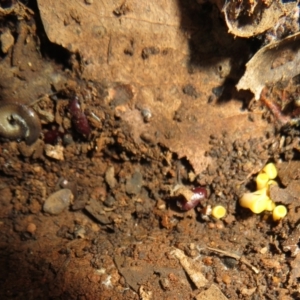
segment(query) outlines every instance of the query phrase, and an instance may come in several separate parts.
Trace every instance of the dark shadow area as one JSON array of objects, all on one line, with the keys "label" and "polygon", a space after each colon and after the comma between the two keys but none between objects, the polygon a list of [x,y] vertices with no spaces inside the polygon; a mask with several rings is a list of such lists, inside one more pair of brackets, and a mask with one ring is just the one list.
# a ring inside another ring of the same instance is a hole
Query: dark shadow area
[{"label": "dark shadow area", "polygon": [[43,25],[39,12],[38,6],[36,0],[29,1],[22,1],[24,4],[34,11],[34,18],[36,26],[36,33],[39,39],[38,43],[40,47],[41,54],[47,59],[53,60],[57,63],[64,66],[66,68],[71,68],[70,61],[71,54],[68,50],[61,46],[57,44],[51,42],[48,38]]},{"label": "dark shadow area", "polygon": [[[69,253],[59,253],[59,247],[57,247],[57,261],[50,258],[53,245],[52,241],[46,241],[49,245],[43,248],[39,239],[36,235],[25,230],[19,231],[20,224],[28,215],[28,211],[18,211],[13,209],[8,195],[4,194],[3,189],[10,185],[5,182],[11,182],[14,180],[10,176],[1,169],[1,182],[0,195],[1,209],[0,258],[0,299],[74,299],[74,294],[70,285],[80,286],[80,282],[76,279],[70,284],[65,281],[64,274],[69,258]],[[71,53],[63,47],[50,42],[45,32],[40,16],[36,1],[21,1],[27,6],[34,11],[34,19],[36,26],[36,35],[34,37],[38,48],[45,59],[51,60],[65,68],[70,68],[69,62]],[[0,20],[0,28],[9,28],[16,42],[19,36],[18,27],[19,23],[24,22],[12,14],[4,17]],[[0,1],[0,7],[3,9],[8,9],[18,1],[12,0]],[[64,247],[69,242],[66,240],[59,246]],[[21,178],[25,176],[20,168],[19,173]],[[2,53],[1,56],[6,57],[10,54]],[[32,20],[26,21],[30,27]],[[1,83],[5,82],[6,78],[2,78]],[[40,215],[37,219],[42,222]],[[65,286],[65,290],[63,292],[63,286]]]},{"label": "dark shadow area", "polygon": [[181,28],[189,38],[189,46],[190,56],[189,65],[190,73],[196,72],[199,69],[204,69],[213,65],[221,72],[224,67],[222,64],[223,58],[229,58],[231,67],[229,74],[226,76],[224,84],[220,87],[215,87],[219,89],[219,93],[212,92],[217,98],[217,103],[228,102],[233,96],[247,102],[253,96],[249,93],[239,92],[236,90],[235,86],[245,71],[245,65],[249,58],[259,49],[261,42],[256,39],[244,39],[236,37],[230,34],[221,13],[217,7],[210,3],[200,4],[192,0],[178,0],[178,4],[181,14]]}]

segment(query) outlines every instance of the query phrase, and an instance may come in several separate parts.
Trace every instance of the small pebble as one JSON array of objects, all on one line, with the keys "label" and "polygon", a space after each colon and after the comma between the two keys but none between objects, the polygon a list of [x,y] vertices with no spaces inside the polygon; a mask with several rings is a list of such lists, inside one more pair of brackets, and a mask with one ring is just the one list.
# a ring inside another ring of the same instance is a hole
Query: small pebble
[{"label": "small pebble", "polygon": [[126,184],[125,189],[126,189],[126,193],[130,195],[137,195],[139,192],[140,194],[141,186],[142,188],[143,179],[142,175],[139,170],[136,170],[132,177],[126,180]]},{"label": "small pebble", "polygon": [[215,224],[210,222],[209,224],[208,222],[208,226],[210,229],[214,229],[216,227]]},{"label": "small pebble", "polygon": [[231,283],[231,279],[229,275],[227,274],[223,274],[222,279],[223,282],[227,285]]},{"label": "small pebble", "polygon": [[191,250],[189,254],[190,254],[190,257],[194,258],[198,256],[199,256],[199,252],[196,250]]},{"label": "small pebble", "polygon": [[190,250],[195,250],[196,249],[196,245],[193,243],[192,242],[189,246]]},{"label": "small pebble", "polygon": [[157,202],[156,207],[160,210],[165,210],[166,208],[166,204],[164,200],[163,202],[160,198]]},{"label": "small pebble", "polygon": [[110,207],[110,208],[114,206],[116,202],[115,198],[112,196],[110,195],[105,199],[104,204],[105,206]]},{"label": "small pebble", "polygon": [[27,226],[26,231],[31,234],[34,234],[36,230],[37,227],[36,226],[34,223],[29,223]]},{"label": "small pebble", "polygon": [[152,114],[150,110],[146,108],[144,109],[142,109],[141,112],[144,122],[146,123],[150,122],[151,118],[152,118]]},{"label": "small pebble", "polygon": [[86,230],[82,227],[81,227],[74,232],[74,236],[77,238],[83,239],[85,238]]},{"label": "small pebble", "polygon": [[107,170],[106,171],[105,176],[105,180],[108,185],[109,185],[110,189],[114,189],[117,183],[117,181],[115,177],[115,170],[113,166],[109,166]]},{"label": "small pebble", "polygon": [[58,215],[72,203],[74,197],[70,189],[62,189],[52,194],[48,197],[44,203],[43,208],[44,212],[54,215]]},{"label": "small pebble", "polygon": [[140,138],[145,142],[151,145],[154,145],[155,143],[155,139],[151,134],[147,132],[143,132],[142,134],[141,132]]},{"label": "small pebble", "polygon": [[73,138],[71,134],[65,134],[63,137],[63,144],[67,146],[68,145],[72,144],[74,142]]},{"label": "small pebble", "polygon": [[48,144],[46,144],[45,147],[45,152],[46,156],[47,156],[54,159],[59,160],[64,160],[64,154],[63,156],[64,147],[60,145],[55,145],[55,146]]},{"label": "small pebble", "polygon": [[260,249],[260,253],[262,254],[266,254],[268,251],[268,247],[264,247]]},{"label": "small pebble", "polygon": [[211,257],[204,257],[202,260],[203,263],[207,266],[211,266],[213,263],[213,258]]},{"label": "small pebble", "polygon": [[160,283],[163,289],[166,290],[170,290],[171,286],[170,282],[168,278],[162,278],[161,280],[160,278]]},{"label": "small pebble", "polygon": [[223,259],[223,263],[227,266],[226,267],[231,269],[235,268],[238,263],[236,259],[229,257],[224,257]]}]

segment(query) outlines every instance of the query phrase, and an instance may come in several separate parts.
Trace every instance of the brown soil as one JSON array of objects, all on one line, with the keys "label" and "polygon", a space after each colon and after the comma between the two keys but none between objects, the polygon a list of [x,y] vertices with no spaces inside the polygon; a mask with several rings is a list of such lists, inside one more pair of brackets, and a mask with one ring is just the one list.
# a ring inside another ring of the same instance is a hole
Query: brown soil
[{"label": "brown soil", "polygon": [[[236,75],[223,76],[227,64],[219,54],[235,57],[234,49],[242,49],[250,52],[250,41],[239,40],[232,46],[229,42],[223,43],[224,53],[207,37],[201,37],[203,45],[198,54],[209,49],[209,54],[215,53],[205,66],[193,62],[193,45],[190,45],[189,62],[179,61],[187,73],[179,74],[174,82],[158,86],[154,78],[150,85],[137,82],[138,72],[134,73],[132,82],[103,76],[93,81],[93,75],[83,75],[83,59],[79,50],[71,52],[47,39],[36,4],[29,8],[19,3],[18,9],[1,11],[1,37],[6,39],[8,50],[2,48],[0,64],[0,100],[31,106],[38,114],[42,123],[42,136],[31,146],[22,141],[10,141],[2,139],[0,147],[0,299],[216,299],[216,292],[226,299],[298,299],[299,295],[298,252],[299,233],[298,186],[299,133],[296,129],[279,130],[273,117],[258,103],[251,103],[251,112],[247,109],[251,95],[233,90]],[[255,176],[268,161],[276,162],[279,170],[278,182],[283,198],[273,200],[288,206],[288,216],[279,222],[274,222],[269,212],[256,215],[238,205],[238,199],[246,191],[255,191]],[[162,54],[153,41],[136,58],[134,46],[127,48],[126,57],[134,58],[143,78],[142,61],[146,66],[148,57],[163,55],[154,63],[166,72],[159,78],[175,76],[176,55],[170,49]],[[188,189],[200,186],[207,188],[208,196],[196,209],[181,211],[173,194],[178,183]],[[185,4],[191,13],[196,6],[198,12],[209,11],[211,19],[216,13],[214,6],[202,6],[189,1],[183,5],[179,0],[178,9],[184,11]],[[228,212],[225,218],[217,220],[210,216],[204,208],[219,204],[225,206]],[[77,96],[81,106],[77,113],[88,122],[92,132],[85,134],[82,130],[82,120],[70,110],[70,102]],[[134,9],[123,4],[113,10],[112,16],[117,19]],[[213,30],[217,27],[221,35],[226,32],[223,22],[212,20],[216,23],[205,30]],[[72,191],[72,197],[54,193],[64,189]],[[45,207],[45,201],[50,201],[51,208],[57,212],[52,214]],[[9,45],[10,35],[14,41]],[[148,97],[150,89],[154,96]]]}]

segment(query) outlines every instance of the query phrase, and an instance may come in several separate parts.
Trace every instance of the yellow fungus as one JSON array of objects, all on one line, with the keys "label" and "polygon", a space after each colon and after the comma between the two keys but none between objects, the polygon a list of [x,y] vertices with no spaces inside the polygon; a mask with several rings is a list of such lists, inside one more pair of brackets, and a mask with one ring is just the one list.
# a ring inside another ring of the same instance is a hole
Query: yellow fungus
[{"label": "yellow fungus", "polygon": [[268,182],[270,178],[269,177],[266,173],[259,173],[256,178],[256,181],[257,189],[260,190],[264,188],[268,185]]},{"label": "yellow fungus", "polygon": [[252,206],[249,207],[251,211],[257,214],[261,213],[263,211],[267,208],[268,200],[269,199],[268,196],[265,195],[265,197],[261,197],[257,199],[257,200],[253,202]]},{"label": "yellow fungus", "polygon": [[241,197],[239,202],[242,207],[248,208],[253,212],[257,214],[262,212],[263,211],[267,208],[268,202],[270,199],[267,195],[267,189],[265,188],[252,193],[246,193]]},{"label": "yellow fungus", "polygon": [[278,186],[278,182],[277,182],[274,180],[269,180],[268,182],[268,186],[273,185],[274,185]]},{"label": "yellow fungus", "polygon": [[273,179],[277,177],[277,171],[276,166],[272,163],[268,163],[262,170],[263,173],[268,174],[266,175],[270,178],[268,179]]},{"label": "yellow fungus", "polygon": [[211,215],[216,218],[219,219],[225,216],[226,214],[226,208],[224,206],[218,205],[216,206],[212,209]]},{"label": "yellow fungus", "polygon": [[[242,207],[249,208],[253,212],[257,214],[265,210],[269,211],[273,211],[273,215],[274,220],[278,220],[284,217],[286,213],[286,209],[285,207],[278,209],[280,212],[276,212],[277,207],[275,203],[268,197],[270,196],[269,187],[272,185],[278,185],[278,183],[274,180],[277,176],[277,171],[276,166],[272,163],[268,163],[261,171],[256,178],[257,191],[252,193],[246,193],[241,197],[239,202]],[[279,213],[282,213],[285,208],[285,213],[281,218]],[[276,214],[274,216],[274,209]]]},{"label": "yellow fungus", "polygon": [[270,199],[269,198],[267,202],[266,209],[265,210],[269,211],[273,211],[276,206],[276,204]]},{"label": "yellow fungus", "polygon": [[287,208],[283,205],[279,205],[275,207],[273,211],[273,219],[274,221],[278,221],[285,217],[287,213]]}]

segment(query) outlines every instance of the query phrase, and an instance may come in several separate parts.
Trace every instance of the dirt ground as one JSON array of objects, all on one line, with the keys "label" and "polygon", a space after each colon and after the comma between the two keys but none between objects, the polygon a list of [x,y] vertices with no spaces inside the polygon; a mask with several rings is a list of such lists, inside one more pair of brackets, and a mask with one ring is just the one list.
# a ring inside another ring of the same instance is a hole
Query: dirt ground
[{"label": "dirt ground", "polygon": [[[0,119],[7,108],[6,103],[21,105],[34,111],[41,123],[41,127],[29,128],[39,134],[32,144],[26,134],[18,139],[0,138],[0,299],[198,299],[300,299],[299,206],[300,135],[297,126],[281,126],[268,109],[267,101],[254,101],[252,93],[233,88],[244,72],[246,61],[260,48],[259,40],[235,38],[229,34],[218,8],[207,1],[156,1],[150,4],[145,1],[71,1],[32,1],[26,2],[0,1],[0,37],[1,45],[0,68]],[[282,221],[274,222],[270,212],[255,214],[239,205],[239,198],[246,192],[255,191],[255,177],[267,162],[274,162],[278,168],[277,186],[272,195],[274,202],[288,206],[288,214]],[[186,211],[181,210],[178,201],[182,201],[175,192],[178,186],[190,191],[198,187],[206,188],[207,195],[196,208]],[[277,85],[268,93],[274,99],[280,95],[298,95],[299,77],[287,83]],[[210,215],[209,208],[221,204],[228,210],[224,218],[216,219]]]}]

